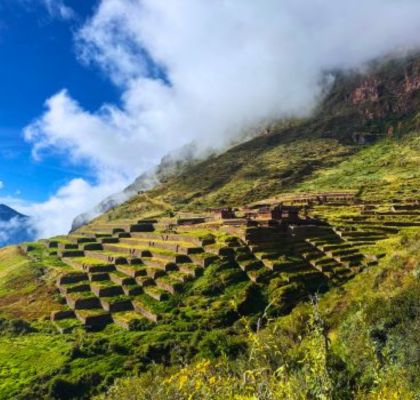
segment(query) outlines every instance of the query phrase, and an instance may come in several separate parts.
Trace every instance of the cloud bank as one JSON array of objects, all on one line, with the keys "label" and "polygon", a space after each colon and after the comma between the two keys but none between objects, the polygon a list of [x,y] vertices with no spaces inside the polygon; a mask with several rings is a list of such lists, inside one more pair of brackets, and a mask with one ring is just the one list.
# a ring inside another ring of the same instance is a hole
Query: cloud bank
[{"label": "cloud bank", "polygon": [[20,243],[24,241],[32,240],[36,234],[33,224],[29,220],[15,217],[8,221],[0,221],[0,248],[7,245]]},{"label": "cloud bank", "polygon": [[[223,147],[245,130],[282,117],[306,115],[311,112],[322,94],[324,72],[338,68],[358,68],[371,59],[394,52],[406,52],[420,47],[420,5],[418,0],[367,0],[350,2],[346,0],[267,0],[260,2],[249,0],[102,0],[93,15],[74,36],[80,62],[97,66],[122,90],[120,105],[105,104],[95,112],[88,112],[64,89],[46,101],[46,112],[25,129],[25,139],[32,143],[34,157],[41,159],[51,152],[60,152],[77,164],[82,163],[96,173],[97,182],[93,185],[81,180],[72,181],[46,203],[37,207],[40,217],[51,220],[57,232],[63,230],[65,224],[60,222],[59,209],[77,213],[94,205],[100,193],[105,196],[153,165],[167,152],[193,141],[197,142],[201,149]],[[89,197],[80,200],[76,192]],[[108,176],[115,178],[110,186]]]},{"label": "cloud bank", "polygon": [[[128,185],[130,181],[114,180],[111,176],[109,179],[101,181],[100,184],[91,184],[80,178],[74,179],[62,187],[52,196],[47,201],[39,203],[27,202],[15,197],[0,197],[0,204],[3,203],[24,214],[30,216],[31,225],[34,230],[38,238],[67,233],[75,216],[84,211],[91,208],[95,204],[99,202],[111,193],[115,193],[121,189],[121,184]],[[0,234],[3,228],[0,225]]]}]

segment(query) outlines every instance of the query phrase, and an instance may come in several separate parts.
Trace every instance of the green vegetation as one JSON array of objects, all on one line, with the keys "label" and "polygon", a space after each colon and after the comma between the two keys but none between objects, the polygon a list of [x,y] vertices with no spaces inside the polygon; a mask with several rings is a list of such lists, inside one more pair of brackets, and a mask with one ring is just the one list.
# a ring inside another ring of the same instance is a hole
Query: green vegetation
[{"label": "green vegetation", "polygon": [[[154,199],[165,202],[167,209],[186,210],[194,210],[220,206],[236,206],[269,197],[280,192],[290,190],[293,185],[311,174],[315,169],[327,167],[338,163],[354,151],[354,146],[342,144],[335,139],[310,137],[303,139],[297,139],[298,132],[292,132],[288,135],[281,135],[266,138],[262,137],[234,148],[223,154],[203,162],[198,167],[186,171],[180,175],[170,179],[162,185],[148,193],[148,199]],[[127,218],[138,214],[138,204],[142,203],[144,195],[140,195],[102,217],[98,221],[106,219]],[[163,215],[161,211],[156,210],[155,215]]]},{"label": "green vegetation", "polygon": [[[126,375],[126,370],[142,372],[141,378],[123,378],[108,390],[107,399],[156,399],[179,398],[250,399],[257,396],[291,399],[326,398],[412,399],[419,388],[418,355],[415,350],[419,348],[418,306],[420,302],[418,281],[419,235],[409,231],[382,243],[383,248],[394,249],[377,266],[367,270],[346,284],[319,297],[315,308],[311,303],[304,303],[294,309],[290,315],[262,322],[268,326],[256,332],[249,328],[257,321],[244,315],[236,328],[222,328],[219,322],[224,320],[229,327],[233,311],[249,298],[254,305],[259,297],[257,286],[245,282],[227,285],[226,302],[219,296],[213,301],[202,294],[197,298],[192,294],[213,283],[221,265],[207,268],[203,277],[197,280],[178,315],[159,325],[140,320],[132,324],[134,331],[125,331],[111,325],[101,332],[83,333],[77,330],[70,334],[60,335],[48,329],[48,324],[36,324],[29,330],[4,332],[0,344],[0,370],[5,377],[0,388],[0,398],[74,398],[100,392],[116,378]],[[254,311],[262,315],[268,303],[262,298]],[[120,314],[122,320],[135,319],[131,312]],[[164,303],[150,301],[146,305],[164,307]],[[147,368],[150,360],[158,361],[159,365]],[[263,395],[255,391],[258,384],[264,389]],[[168,362],[174,363],[172,367],[166,366]],[[172,309],[169,302],[166,310]]]},{"label": "green vegetation", "polygon": [[333,168],[323,170],[318,172],[310,179],[297,186],[301,191],[324,191],[342,189],[353,189],[359,191],[363,199],[378,199],[391,198],[397,195],[401,198],[413,196],[420,180],[420,135],[416,131],[398,139],[384,139],[368,147],[364,148],[357,154]]},{"label": "green vegetation", "polygon": [[[27,400],[79,399],[134,400],[186,399],[249,400],[283,399],[344,400],[414,400],[419,392],[420,212],[415,200],[420,201],[420,116],[416,114],[420,101],[417,92],[408,94],[399,86],[412,66],[410,60],[406,66],[390,63],[377,70],[377,77],[391,94],[378,102],[357,104],[348,100],[362,78],[339,76],[331,94],[312,118],[276,126],[272,131],[194,165],[186,164],[172,176],[165,176],[160,185],[117,207],[72,235],[0,250],[0,399]],[[303,236],[272,232],[269,227],[219,227],[215,221],[194,226],[175,226],[179,216],[205,214],[206,207],[243,206],[253,202],[286,199],[288,194],[315,193],[340,190],[355,193],[355,199],[347,203],[308,204],[307,215],[331,225]],[[156,218],[155,231],[124,235],[126,242],[113,232],[145,218]],[[76,250],[77,240],[85,243],[87,234],[94,251],[83,253],[83,243]],[[103,252],[96,237],[113,237]],[[65,244],[69,247],[64,264],[59,254]],[[247,241],[247,236],[265,236],[262,241]],[[62,295],[56,289],[80,291]],[[107,262],[107,257],[120,258],[120,263]],[[154,257],[132,256],[143,252]],[[55,285],[58,277],[66,282]],[[53,322],[47,319],[54,310]]]},{"label": "green vegetation", "polygon": [[[35,246],[33,253],[33,258],[30,259],[24,256],[19,248],[13,247],[4,248],[0,250],[0,316],[15,318],[24,318],[30,320],[34,320],[49,315],[50,312],[58,308],[58,304],[54,298],[53,293],[54,291],[53,286],[54,278],[57,274],[58,270],[65,268],[64,264],[55,257],[49,255],[48,250],[39,246]],[[41,253],[43,257],[41,261]]]},{"label": "green vegetation", "polygon": [[58,335],[53,335],[41,332],[40,333],[12,336],[0,336],[0,398],[16,398],[21,394],[23,389],[28,388],[37,381],[37,377],[47,376],[60,368],[63,364],[66,358],[66,353],[71,348],[71,344],[66,337]]},{"label": "green vegetation", "polygon": [[[364,199],[382,199],[388,197],[394,197],[403,190],[407,199],[417,187],[420,180],[419,163],[420,138],[417,132],[412,132],[399,138],[384,138],[369,146],[344,144],[335,139],[325,138],[317,138],[317,132],[309,134],[303,139],[296,139],[300,132],[291,132],[279,136],[259,138],[234,148],[219,156],[205,161],[197,167],[171,179],[148,193],[148,198],[163,200],[171,210],[195,210],[220,206],[237,206],[294,191],[314,192],[334,190],[357,190]],[[102,216],[98,221],[131,216],[137,214],[137,206],[142,200],[142,195]],[[160,211],[154,215],[163,215]]]},{"label": "green vegetation", "polygon": [[[415,399],[420,389],[419,339],[420,335],[419,316],[420,293],[418,261],[420,257],[419,239],[420,235],[404,235],[390,243],[396,249],[380,265],[359,276],[344,286],[318,298],[315,304],[307,303],[298,307],[288,316],[269,322],[267,327],[257,332],[248,331],[247,338],[250,348],[248,354],[230,362],[228,357],[201,359],[180,367],[168,367],[156,366],[140,377],[120,379],[105,395],[97,398],[110,400],[123,399],[143,400],[152,399],[264,399],[379,399],[383,400],[400,399]],[[217,345],[221,345],[223,338],[212,332]]]}]

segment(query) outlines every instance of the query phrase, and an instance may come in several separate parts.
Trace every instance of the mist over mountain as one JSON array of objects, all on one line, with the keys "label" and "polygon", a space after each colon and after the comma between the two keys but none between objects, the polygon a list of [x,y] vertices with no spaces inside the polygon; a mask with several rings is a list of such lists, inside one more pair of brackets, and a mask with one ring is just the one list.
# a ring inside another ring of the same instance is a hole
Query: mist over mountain
[{"label": "mist over mountain", "polygon": [[99,203],[93,208],[77,216],[73,221],[71,231],[72,231],[88,223],[95,218],[130,199],[141,192],[149,190],[170,177],[181,173],[185,168],[194,164],[213,153],[209,152],[197,152],[197,143],[190,143],[170,153],[163,157],[158,165],[145,172],[140,175],[129,185],[122,191],[107,197]]},{"label": "mist over mountain", "polygon": [[36,234],[29,217],[20,213],[8,206],[0,203],[0,247],[32,240],[35,238]]},{"label": "mist over mountain", "polygon": [[[102,199],[119,192],[135,179],[158,164],[162,156],[195,140],[201,149],[211,147],[220,152],[245,131],[281,118],[309,117],[333,81],[332,70],[350,71],[364,69],[369,61],[390,54],[405,54],[420,47],[418,32],[420,12],[417,1],[409,0],[392,1],[369,0],[356,5],[343,0],[330,2],[268,0],[261,4],[254,1],[205,1],[185,0],[175,4],[162,0],[113,0],[99,1],[92,15],[74,27],[74,49],[79,61],[91,68],[101,70],[105,78],[115,86],[120,93],[118,101],[105,101],[90,107],[85,104],[82,96],[69,85],[64,84],[46,97],[44,110],[24,128],[24,139],[32,147],[32,157],[44,163],[53,156],[65,154],[67,162],[86,169],[93,179],[78,177],[66,182],[43,203],[34,205],[27,213],[36,217],[41,237],[67,232],[75,216],[92,208]],[[108,203],[115,204],[113,195]]]}]

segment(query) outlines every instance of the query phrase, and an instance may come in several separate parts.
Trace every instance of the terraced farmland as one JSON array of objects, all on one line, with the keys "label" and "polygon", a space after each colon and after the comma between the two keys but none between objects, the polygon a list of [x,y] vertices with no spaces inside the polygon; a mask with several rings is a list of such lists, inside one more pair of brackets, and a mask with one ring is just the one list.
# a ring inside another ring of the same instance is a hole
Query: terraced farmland
[{"label": "terraced farmland", "polygon": [[[259,204],[236,210],[232,218],[222,218],[212,212],[196,216],[142,220],[125,220],[89,225],[67,236],[54,238],[41,243],[70,267],[57,278],[57,290],[64,304],[62,310],[54,312],[50,317],[60,332],[67,332],[80,325],[90,330],[101,329],[108,324],[113,323],[131,330],[146,320],[155,323],[170,318],[177,307],[172,299],[194,293],[196,280],[209,268],[216,266],[219,271],[227,270],[227,284],[244,281],[263,288],[273,306],[271,312],[277,314],[287,312],[310,295],[342,284],[364,269],[376,264],[385,255],[375,248],[375,244],[400,231],[420,226],[420,202],[415,199],[386,203],[364,202],[349,193],[302,195],[284,199],[281,203]],[[25,250],[30,253],[30,244]]]}]

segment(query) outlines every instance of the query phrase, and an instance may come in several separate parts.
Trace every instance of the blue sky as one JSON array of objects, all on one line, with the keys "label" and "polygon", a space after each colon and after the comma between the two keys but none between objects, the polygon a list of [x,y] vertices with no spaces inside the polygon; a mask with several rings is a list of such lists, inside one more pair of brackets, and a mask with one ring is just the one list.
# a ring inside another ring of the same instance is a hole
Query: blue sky
[{"label": "blue sky", "polygon": [[0,193],[0,197],[18,195],[28,201],[44,201],[66,182],[75,177],[81,177],[94,182],[95,176],[83,166],[68,163],[63,155],[52,154],[36,162],[31,156],[31,147],[23,138],[22,129],[43,112],[45,100],[63,88],[67,88],[70,94],[75,97],[83,108],[90,111],[99,108],[103,102],[118,103],[120,92],[99,69],[79,62],[75,49],[73,34],[93,12],[97,2],[92,0],[70,0],[65,3],[74,10],[75,15],[68,19],[50,13],[46,7],[38,0],[1,0],[0,5],[0,178],[4,186]]}]

